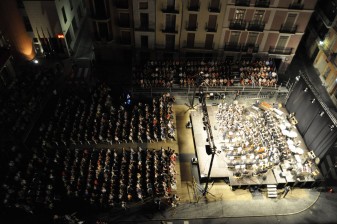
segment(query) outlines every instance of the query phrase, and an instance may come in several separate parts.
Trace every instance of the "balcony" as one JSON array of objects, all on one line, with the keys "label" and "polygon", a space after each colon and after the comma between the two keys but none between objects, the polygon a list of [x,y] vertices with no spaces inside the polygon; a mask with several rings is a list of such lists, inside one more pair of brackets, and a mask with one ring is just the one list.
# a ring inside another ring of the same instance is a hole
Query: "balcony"
[{"label": "balcony", "polygon": [[208,25],[208,23],[206,23],[205,26],[205,31],[208,32],[217,32],[217,28],[218,24],[217,24],[214,26],[213,27]]},{"label": "balcony", "polygon": [[124,45],[130,45],[131,43],[131,39],[127,38],[123,39],[124,38],[119,38],[118,41],[119,44]]},{"label": "balcony", "polygon": [[189,24],[187,21],[186,26],[186,30],[189,31],[197,31],[198,25],[197,21],[196,24]]},{"label": "balcony", "polygon": [[255,7],[268,8],[269,8],[270,2],[269,0],[256,0],[255,5]]},{"label": "balcony", "polygon": [[289,33],[293,34],[296,33],[297,29],[297,25],[291,26],[282,25],[279,31],[281,33]]},{"label": "balcony", "polygon": [[255,44],[245,44],[247,45],[243,45],[241,49],[242,52],[253,53],[257,53],[259,49],[259,45]]},{"label": "balcony", "polygon": [[293,3],[291,4],[290,4],[288,8],[290,9],[294,9],[301,10],[304,8],[304,4],[300,3]]},{"label": "balcony", "polygon": [[232,42],[227,42],[229,43],[225,43],[224,50],[225,51],[233,51],[240,52],[242,47],[240,46],[242,45]]},{"label": "balcony", "polygon": [[128,21],[118,20],[116,25],[122,28],[130,28],[130,22]]},{"label": "balcony", "polygon": [[246,22],[243,20],[230,20],[229,28],[231,29],[238,30],[245,30],[246,26]]},{"label": "balcony", "polygon": [[212,6],[209,2],[208,10],[209,12],[216,13],[220,13],[221,9],[221,4],[220,4],[217,6]]},{"label": "balcony", "polygon": [[155,29],[148,27],[150,26],[140,26],[136,28],[135,27],[135,31],[140,31],[149,32],[153,32],[154,30]]},{"label": "balcony", "polygon": [[170,14],[179,14],[179,9],[174,6],[170,5],[163,5],[161,10],[163,13]]},{"label": "balcony", "polygon": [[235,6],[250,6],[250,0],[236,0],[235,2]]},{"label": "balcony", "polygon": [[161,29],[163,33],[167,33],[176,34],[178,33],[178,27],[176,26],[164,26],[166,27],[162,26],[162,29]]},{"label": "balcony", "polygon": [[184,48],[193,49],[197,49],[212,50],[214,49],[214,43],[211,43],[213,44],[208,46],[204,43],[200,43],[196,44],[197,43],[191,44],[189,44],[185,41],[184,40],[183,47]]},{"label": "balcony", "polygon": [[269,51],[267,52],[270,54],[277,54],[288,55],[292,54],[293,48],[278,48],[270,47]]},{"label": "balcony", "polygon": [[108,22],[110,20],[110,16],[109,16],[104,13],[105,14],[96,14],[91,16],[91,19],[96,22]]},{"label": "balcony", "polygon": [[129,8],[128,1],[129,0],[116,0],[115,3],[115,7],[119,9],[127,9]]},{"label": "balcony", "polygon": [[198,12],[200,8],[200,2],[199,1],[195,4],[193,4],[189,3],[187,7],[189,12],[190,11]]},{"label": "balcony", "polygon": [[110,34],[100,34],[96,32],[94,36],[94,41],[97,42],[105,43],[109,43],[113,41],[113,36]]},{"label": "balcony", "polygon": [[258,31],[262,32],[264,30],[265,24],[263,22],[257,21],[252,21],[248,23],[247,30],[252,31]]}]

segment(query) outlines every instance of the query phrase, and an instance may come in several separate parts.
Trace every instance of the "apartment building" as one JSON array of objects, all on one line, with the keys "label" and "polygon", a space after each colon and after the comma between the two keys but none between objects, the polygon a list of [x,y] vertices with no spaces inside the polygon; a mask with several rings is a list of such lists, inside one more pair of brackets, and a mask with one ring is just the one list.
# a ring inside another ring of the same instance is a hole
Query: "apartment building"
[{"label": "apartment building", "polygon": [[34,0],[18,0],[18,5],[25,23],[26,29],[33,39],[34,46],[37,54],[48,56],[71,56],[76,50],[78,43],[80,30],[83,25],[86,12],[86,5],[84,0],[40,0],[42,1]]},{"label": "apartment building", "polygon": [[[87,0],[90,5],[93,31],[95,35],[96,51],[98,46],[103,46],[104,50],[108,46],[125,47],[177,53],[184,56],[203,53],[218,58],[228,57],[234,60],[245,58],[274,58],[280,73],[285,72],[292,59],[303,36],[311,16],[314,11],[317,0],[182,0],[115,0],[111,1],[105,0]],[[97,19],[97,15],[104,16]]]},{"label": "apartment building", "polygon": [[337,0],[330,0],[326,1],[317,3],[317,9],[308,27],[308,34],[305,42],[308,54],[314,61],[313,65],[319,71],[320,77],[328,92],[335,105],[337,105],[337,37],[337,24],[336,20]]}]

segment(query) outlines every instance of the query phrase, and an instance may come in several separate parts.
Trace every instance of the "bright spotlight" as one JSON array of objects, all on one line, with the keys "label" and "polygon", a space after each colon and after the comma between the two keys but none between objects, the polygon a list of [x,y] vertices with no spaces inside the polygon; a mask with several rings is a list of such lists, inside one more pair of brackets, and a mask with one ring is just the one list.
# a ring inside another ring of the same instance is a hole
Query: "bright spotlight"
[{"label": "bright spotlight", "polygon": [[36,64],[38,64],[40,62],[36,59],[35,59],[32,61]]},{"label": "bright spotlight", "polygon": [[320,47],[321,46],[325,43],[324,42],[320,40],[319,43]]}]

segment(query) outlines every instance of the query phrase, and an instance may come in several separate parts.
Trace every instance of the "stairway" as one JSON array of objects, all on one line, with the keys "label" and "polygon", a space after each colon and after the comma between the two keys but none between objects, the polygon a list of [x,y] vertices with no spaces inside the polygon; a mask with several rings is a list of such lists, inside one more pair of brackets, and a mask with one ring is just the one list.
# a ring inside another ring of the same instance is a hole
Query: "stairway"
[{"label": "stairway", "polygon": [[268,198],[277,198],[277,186],[275,185],[267,185],[267,190]]}]

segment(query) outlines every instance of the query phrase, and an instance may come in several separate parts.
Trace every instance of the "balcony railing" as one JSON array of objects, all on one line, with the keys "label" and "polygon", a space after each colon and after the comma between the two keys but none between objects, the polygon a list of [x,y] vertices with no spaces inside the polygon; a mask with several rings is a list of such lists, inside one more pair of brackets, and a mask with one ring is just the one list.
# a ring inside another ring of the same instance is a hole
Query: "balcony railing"
[{"label": "balcony railing", "polygon": [[243,20],[230,20],[229,28],[231,29],[240,30],[245,30],[246,26],[246,22]]},{"label": "balcony railing", "polygon": [[115,7],[121,9],[127,9],[129,8],[128,1],[129,0],[116,0],[115,3]]},{"label": "balcony railing", "polygon": [[252,21],[248,23],[247,30],[252,31],[261,31],[261,33],[264,29],[265,25],[263,22],[257,21]]},{"label": "balcony railing", "polygon": [[284,33],[292,33],[292,34],[296,33],[297,29],[297,25],[291,26],[282,25],[279,31],[279,32]]},{"label": "balcony railing", "polygon": [[130,28],[130,22],[128,21],[118,20],[117,23],[118,26],[124,28]]},{"label": "balcony railing", "polygon": [[212,27],[207,24],[209,23],[206,23],[205,26],[205,31],[208,32],[217,32],[217,30],[218,24],[215,25],[215,27]]},{"label": "balcony railing", "polygon": [[145,31],[149,32],[154,31],[154,29],[149,27],[150,26],[140,26],[136,28],[135,27],[135,31],[144,31],[147,32]]},{"label": "balcony railing", "polygon": [[212,6],[210,2],[209,1],[208,11],[211,12],[216,13],[220,13],[221,9],[221,4],[220,4],[217,6]]},{"label": "balcony railing", "polygon": [[100,35],[99,33],[95,33],[94,38],[95,36],[95,40],[93,41],[97,42],[101,42],[104,43],[113,41],[113,36],[109,34],[105,35]]},{"label": "balcony railing", "polygon": [[250,4],[250,0],[236,0],[235,2],[235,6],[249,6]]},{"label": "balcony railing", "polygon": [[176,26],[164,26],[166,27],[162,26],[162,29],[161,29],[163,33],[178,33],[178,27]]},{"label": "balcony railing", "polygon": [[225,43],[224,50],[227,51],[235,51],[240,52],[242,47],[240,46],[242,45],[232,42],[227,42],[229,43]]},{"label": "balcony railing", "polygon": [[208,46],[204,43],[197,43],[189,44],[185,41],[184,40],[183,47],[183,48],[196,49],[203,49],[210,50],[214,49],[214,43],[211,44],[213,45]]},{"label": "balcony railing", "polygon": [[278,48],[270,47],[269,51],[267,51],[271,54],[279,54],[288,55],[292,54],[293,48]]},{"label": "balcony railing", "polygon": [[131,43],[131,39],[125,39],[119,38],[118,41],[120,44],[125,45],[130,45]]},{"label": "balcony railing", "polygon": [[177,9],[175,6],[163,5],[161,10],[163,13],[174,14],[179,14],[179,10],[178,6]]},{"label": "balcony railing", "polygon": [[300,3],[293,3],[289,5],[289,9],[295,9],[302,10],[304,8],[304,4]]},{"label": "balcony railing", "polygon": [[110,16],[104,13],[105,14],[94,14],[91,16],[92,20],[99,22],[108,22],[106,21],[110,20]]},{"label": "balcony railing", "polygon": [[189,3],[187,7],[188,9],[188,11],[199,11],[200,7],[200,2],[199,1],[195,4],[193,4]]},{"label": "balcony railing", "polygon": [[197,31],[198,25],[197,21],[196,24],[191,24],[188,22],[186,22],[186,30],[189,31]]},{"label": "balcony railing", "polygon": [[255,8],[256,7],[268,8],[270,4],[270,1],[268,0],[256,0],[255,4]]},{"label": "balcony railing", "polygon": [[243,45],[241,49],[242,52],[253,53],[257,53],[259,49],[259,45],[255,44],[245,44],[247,45]]}]

